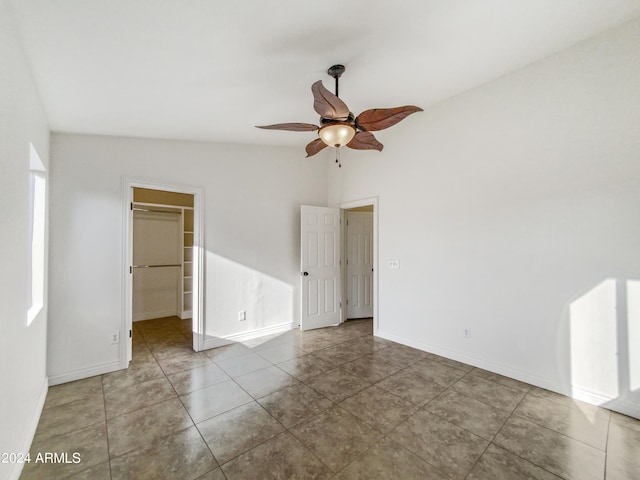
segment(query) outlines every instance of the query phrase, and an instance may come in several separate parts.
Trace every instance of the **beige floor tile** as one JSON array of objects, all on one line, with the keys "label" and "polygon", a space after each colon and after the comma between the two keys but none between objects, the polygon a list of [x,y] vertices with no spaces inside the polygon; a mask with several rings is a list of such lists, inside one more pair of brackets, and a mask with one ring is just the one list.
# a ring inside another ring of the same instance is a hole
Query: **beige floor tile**
[{"label": "beige floor tile", "polygon": [[495,444],[563,478],[581,480],[601,479],[604,477],[605,457],[604,452],[583,443],[551,430],[537,425],[519,417],[510,418],[494,440]]},{"label": "beige floor tile", "polygon": [[449,390],[427,404],[424,408],[429,411],[487,440],[491,441],[510,415],[510,412],[496,408],[473,398],[453,390]]},{"label": "beige floor tile", "polygon": [[376,384],[377,387],[384,389],[418,406],[422,406],[445,391],[446,387],[438,383],[423,378],[410,371],[401,370],[397,373],[390,376]]},{"label": "beige floor tile", "polygon": [[226,478],[224,474],[221,469],[222,468],[217,468],[213,470],[198,478],[197,480],[226,480]]},{"label": "beige floor tile", "polygon": [[487,449],[468,476],[466,480],[514,480],[518,479],[541,480],[561,480],[559,477],[505,450],[492,444]]},{"label": "beige floor tile", "polygon": [[397,365],[389,363],[372,354],[369,354],[350,362],[344,364],[341,368],[372,383],[377,382],[399,371],[400,369]]},{"label": "beige floor tile", "polygon": [[153,379],[163,378],[165,374],[153,356],[151,356],[151,361],[139,362],[140,363],[132,362],[129,368],[106,374],[102,376],[105,391],[130,387]]},{"label": "beige floor tile", "polygon": [[609,425],[609,420],[590,411],[585,411],[555,402],[542,397],[528,394],[514,412],[514,415],[524,418],[532,422],[563,434],[597,448],[605,452]]},{"label": "beige floor tile", "polygon": [[168,375],[169,380],[178,394],[180,395],[214,385],[230,379],[230,378],[217,364],[210,363],[205,365],[174,374]]},{"label": "beige floor tile", "polygon": [[303,380],[319,374],[333,369],[334,367],[331,363],[323,361],[311,354],[306,354],[277,364],[277,366],[299,380]]},{"label": "beige floor tile", "polygon": [[339,402],[370,386],[370,383],[361,378],[340,369],[336,369],[305,380],[304,383],[331,400],[335,402]]},{"label": "beige floor tile", "polygon": [[158,363],[166,375],[169,375],[187,370],[211,364],[212,360],[202,352],[197,353],[192,351],[188,351],[178,355],[173,355],[170,357],[158,359]]},{"label": "beige floor tile", "polygon": [[275,366],[270,367],[243,375],[235,378],[236,382],[252,396],[256,399],[274,392],[281,389],[299,383],[296,379],[287,373]]},{"label": "beige floor tile", "polygon": [[609,430],[607,449],[608,456],[623,460],[628,463],[633,464],[640,468],[640,430],[628,428],[612,423]]},{"label": "beige floor tile", "polygon": [[436,361],[442,364],[456,369],[461,370],[467,373],[475,369],[473,366],[460,362],[444,357],[435,355],[435,356],[431,357]]},{"label": "beige floor tile", "polygon": [[481,369],[477,368],[468,373],[472,375],[478,376],[481,378],[492,381],[501,385],[515,389],[519,389],[526,392],[530,389],[530,385],[523,382],[491,372]]},{"label": "beige floor tile", "polygon": [[362,480],[385,479],[420,480],[448,480],[449,478],[435,468],[389,438],[385,437],[359,456],[345,468],[336,475],[336,480]]},{"label": "beige floor tile", "polygon": [[589,418],[598,417],[608,421],[610,418],[610,410],[593,405],[547,390],[536,387],[531,387],[528,392],[526,398],[534,398],[541,402],[543,402],[551,408],[560,407],[570,408],[579,412]]},{"label": "beige floor tile", "polygon": [[301,423],[290,429],[291,433],[313,451],[332,471],[337,472],[346,466],[360,454],[383,436],[378,432],[342,408],[335,406],[316,416]]},{"label": "beige floor tile", "polygon": [[285,344],[280,344],[263,349],[257,350],[256,353],[267,360],[274,364],[280,363],[304,355],[304,351],[292,345],[293,344],[283,343]]},{"label": "beige floor tile", "polygon": [[273,364],[265,359],[254,353],[228,359],[214,361],[228,374],[233,377],[237,377],[248,373],[266,368],[272,366]]},{"label": "beige floor tile", "polygon": [[[20,478],[24,480],[41,479],[53,479],[64,478],[73,474],[79,473],[89,468],[96,466],[109,460],[106,425],[102,422],[89,427],[48,438],[35,438],[30,451],[32,462],[26,465]],[[39,453],[44,458],[45,453],[65,454],[68,463],[55,463],[38,461]],[[74,454],[79,454],[79,463],[74,463]]]},{"label": "beige floor tile", "polygon": [[387,348],[381,349],[374,352],[374,355],[377,359],[381,359],[386,362],[395,365],[400,368],[403,368],[413,364],[423,358],[428,354],[413,348],[398,344],[394,344]]},{"label": "beige floor tile", "polygon": [[289,428],[308,418],[313,416],[331,407],[334,403],[304,384],[303,384],[298,384],[283,389],[263,397],[257,401],[274,417],[286,427]]},{"label": "beige floor tile", "polygon": [[464,371],[450,367],[429,358],[420,360],[413,364],[407,367],[404,371],[421,377],[429,381],[434,382],[446,387],[450,386],[456,382],[465,375]]},{"label": "beige floor tile", "polygon": [[228,480],[249,480],[264,479],[283,480],[287,479],[294,480],[323,480],[332,477],[331,471],[307,448],[298,440],[289,433],[286,432],[248,451],[222,466],[222,470]]},{"label": "beige floor tile", "polygon": [[632,418],[632,417],[615,412],[611,412],[611,418],[610,416],[611,423],[630,429],[640,432],[640,419]]},{"label": "beige floor tile", "polygon": [[89,378],[50,387],[48,391],[44,407],[47,408],[64,404],[70,403],[75,401],[93,397],[103,397],[102,382],[100,375]]},{"label": "beige floor tile", "polygon": [[174,433],[146,446],[111,459],[112,480],[194,480],[217,467],[216,462],[196,427],[193,426],[179,432]]},{"label": "beige floor tile", "polygon": [[374,385],[365,389],[340,403],[339,405],[363,421],[377,429],[383,433],[388,433],[411,415],[419,408],[413,404]]},{"label": "beige floor tile", "polygon": [[122,388],[105,390],[105,399],[107,418],[131,412],[176,397],[176,393],[170,383],[165,377],[155,379],[146,381]]},{"label": "beige floor tile", "polygon": [[365,351],[361,348],[354,348],[346,343],[342,343],[314,352],[314,356],[337,367],[338,366],[363,356],[370,352]]},{"label": "beige floor tile", "polygon": [[102,395],[98,396],[94,396],[51,407],[44,409],[40,418],[36,434],[36,437],[43,438],[49,438],[84,428],[99,423],[104,423],[105,419],[105,404]]},{"label": "beige floor tile", "polygon": [[500,409],[510,412],[514,410],[524,397],[526,392],[520,389],[516,389],[502,385],[475,375],[466,375],[452,385],[452,389]]},{"label": "beige floor tile", "polygon": [[261,443],[284,431],[284,427],[256,402],[251,402],[209,419],[196,425],[219,464],[223,464]]},{"label": "beige floor tile", "polygon": [[105,462],[72,475],[65,480],[111,480],[111,474],[109,461]]},{"label": "beige floor tile", "polygon": [[193,424],[186,410],[178,398],[174,398],[164,402],[140,409],[130,413],[109,418],[107,424],[110,456],[117,456],[151,443],[173,432],[185,429]]},{"label": "beige floor tile", "polygon": [[294,345],[298,348],[302,350],[307,353],[313,353],[330,347],[336,344],[329,339],[323,338],[316,338],[310,337],[308,338],[303,338],[295,342]]},{"label": "beige floor tile", "polygon": [[640,465],[636,462],[631,462],[627,461],[622,458],[610,455],[608,455],[606,462],[606,480],[635,480],[640,479]]},{"label": "beige floor tile", "polygon": [[210,358],[216,362],[226,360],[237,357],[246,355],[252,353],[251,349],[245,346],[240,343],[231,344],[207,350],[204,353]]},{"label": "beige floor tile", "polygon": [[230,380],[183,395],[180,397],[191,417],[195,423],[199,423],[207,419],[252,401],[252,397],[248,394],[232,380]]},{"label": "beige floor tile", "polygon": [[394,440],[427,462],[433,465],[454,480],[464,479],[485,450],[490,442],[437,416],[424,410],[420,410],[396,428],[389,436]]}]

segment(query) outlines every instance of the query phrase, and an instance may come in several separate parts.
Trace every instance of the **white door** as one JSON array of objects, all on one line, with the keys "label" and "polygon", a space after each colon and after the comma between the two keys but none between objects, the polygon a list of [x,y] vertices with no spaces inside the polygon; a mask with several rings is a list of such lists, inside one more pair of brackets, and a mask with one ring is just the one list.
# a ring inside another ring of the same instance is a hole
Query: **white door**
[{"label": "white door", "polygon": [[300,326],[301,330],[307,330],[340,324],[340,210],[336,208],[301,206],[301,317]]},{"label": "white door", "polygon": [[373,261],[373,212],[358,212],[346,211],[347,263],[347,319],[366,318],[373,316]]}]

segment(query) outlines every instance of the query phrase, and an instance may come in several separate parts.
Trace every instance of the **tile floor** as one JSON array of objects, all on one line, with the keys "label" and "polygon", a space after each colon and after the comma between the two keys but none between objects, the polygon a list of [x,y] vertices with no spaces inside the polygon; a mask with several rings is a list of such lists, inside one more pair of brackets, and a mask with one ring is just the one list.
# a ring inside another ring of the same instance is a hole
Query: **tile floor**
[{"label": "tile floor", "polygon": [[171,318],[134,323],[134,359],[129,369],[50,388],[31,453],[55,452],[80,453],[81,463],[27,464],[21,479],[169,479],[192,480],[296,478],[301,479],[508,479],[640,479],[640,421],[473,367],[373,337],[371,321],[352,321],[338,327],[306,332],[292,332],[195,354],[190,348],[190,322]]}]

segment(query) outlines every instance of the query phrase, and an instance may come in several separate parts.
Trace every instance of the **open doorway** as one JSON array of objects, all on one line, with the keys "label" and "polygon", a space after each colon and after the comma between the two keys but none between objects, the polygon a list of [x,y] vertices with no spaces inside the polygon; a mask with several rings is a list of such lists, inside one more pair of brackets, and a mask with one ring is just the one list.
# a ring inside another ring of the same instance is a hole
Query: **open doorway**
[{"label": "open doorway", "polygon": [[344,213],[345,219],[345,271],[344,275],[345,283],[346,320],[373,318],[373,205],[345,209]]},{"label": "open doorway", "polygon": [[122,342],[122,368],[127,368],[133,356],[133,337],[135,332],[156,322],[167,326],[175,324],[176,330],[184,333],[186,343],[196,351],[201,350],[203,341],[202,296],[202,194],[199,190],[130,180],[125,180],[124,188],[126,205],[125,221],[126,261],[125,272],[125,296],[123,322],[123,332],[127,332],[126,341]]},{"label": "open doorway", "polygon": [[367,318],[373,318],[374,335],[378,327],[378,277],[377,273],[378,255],[377,233],[378,229],[378,197],[372,197],[340,204],[342,221],[342,299],[342,316],[343,321]]}]

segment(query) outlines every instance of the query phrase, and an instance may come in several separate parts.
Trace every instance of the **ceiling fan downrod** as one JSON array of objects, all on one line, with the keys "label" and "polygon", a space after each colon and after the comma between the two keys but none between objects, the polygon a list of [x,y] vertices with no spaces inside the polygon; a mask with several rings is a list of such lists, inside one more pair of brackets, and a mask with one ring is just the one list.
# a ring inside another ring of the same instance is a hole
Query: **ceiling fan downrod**
[{"label": "ceiling fan downrod", "polygon": [[335,95],[338,96],[339,90],[339,78],[345,70],[345,66],[343,65],[338,64],[330,67],[327,72],[329,75],[335,79]]}]

